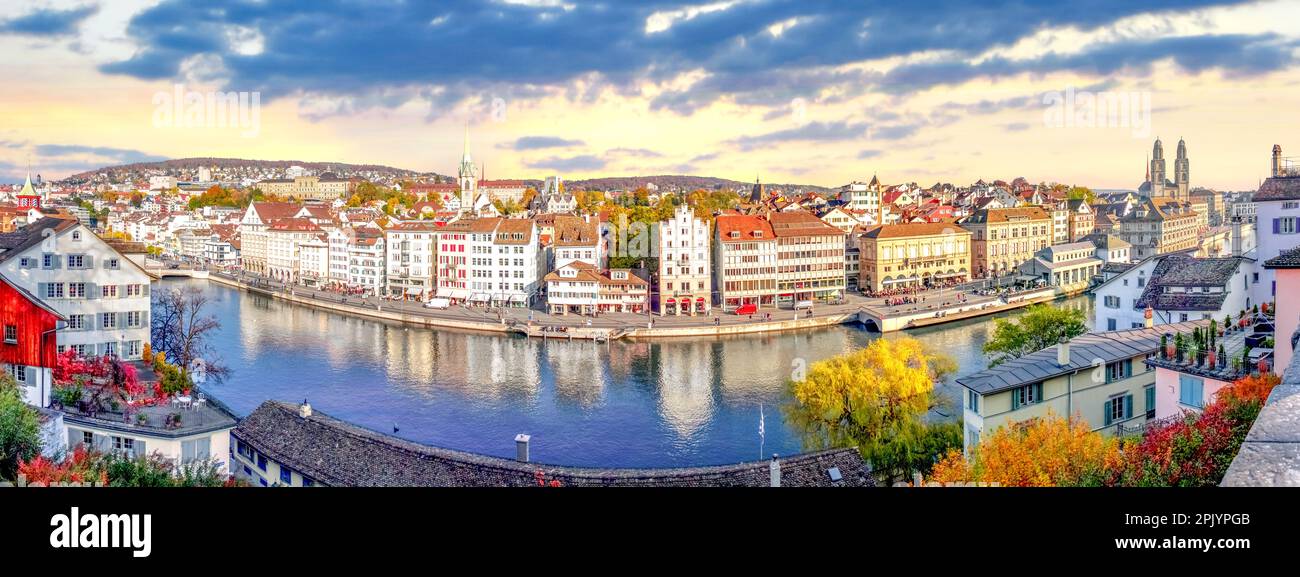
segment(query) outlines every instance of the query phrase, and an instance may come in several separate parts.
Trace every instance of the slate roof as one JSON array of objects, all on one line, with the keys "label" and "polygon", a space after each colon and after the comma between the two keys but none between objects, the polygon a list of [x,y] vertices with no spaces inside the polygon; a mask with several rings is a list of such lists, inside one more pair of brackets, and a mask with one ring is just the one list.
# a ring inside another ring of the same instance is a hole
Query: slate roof
[{"label": "slate roof", "polygon": [[1269,259],[1264,262],[1264,267],[1271,269],[1281,269],[1300,268],[1300,246],[1283,252],[1276,257]]},{"label": "slate roof", "polygon": [[880,239],[899,238],[948,234],[970,234],[969,232],[951,223],[908,223],[904,224],[876,225],[866,231],[862,237]]},{"label": "slate roof", "polygon": [[[1231,288],[1226,286],[1239,267],[1242,259],[1238,257],[1210,258],[1194,258],[1185,254],[1168,254],[1156,265],[1142,294],[1135,302],[1134,309],[1144,309],[1149,305],[1152,309],[1166,311],[1219,311]],[[1224,287],[1224,291],[1216,293],[1183,292],[1179,293],[1164,292],[1165,288],[1170,286],[1189,287]]]},{"label": "slate roof", "polygon": [[15,255],[19,254],[40,243],[44,239],[43,230],[52,229],[55,233],[60,233],[78,224],[74,221],[50,217],[46,217],[29,224],[20,230],[8,233],[0,234],[0,262],[4,262]]},{"label": "slate roof", "polygon": [[[718,466],[662,469],[602,469],[565,467],[531,463],[423,445],[367,429],[316,411],[306,418],[300,416],[298,406],[276,401],[266,401],[240,422],[231,435],[274,461],[281,463],[326,486],[536,486],[539,471],[548,483],[554,479],[564,486],[770,486],[769,461],[760,461]],[[808,453],[780,459],[782,486],[873,486],[870,471],[855,447]],[[829,470],[837,467],[842,480],[832,481]]]},{"label": "slate roof", "polygon": [[1145,328],[1089,333],[1075,337],[1069,343],[1069,364],[1063,367],[1057,365],[1057,348],[1061,345],[1055,345],[967,376],[956,379],[957,384],[982,394],[989,394],[1071,373],[1094,370],[1093,359],[1099,359],[1107,363],[1149,354],[1158,351],[1161,336],[1166,333],[1191,332],[1194,328],[1209,325],[1208,319]]}]

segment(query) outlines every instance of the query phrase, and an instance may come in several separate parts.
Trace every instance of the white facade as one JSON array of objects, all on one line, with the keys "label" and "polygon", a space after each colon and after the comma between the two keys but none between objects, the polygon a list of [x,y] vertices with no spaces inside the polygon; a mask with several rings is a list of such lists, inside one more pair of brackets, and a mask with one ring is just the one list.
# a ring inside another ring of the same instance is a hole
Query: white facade
[{"label": "white facade", "polygon": [[298,252],[299,256],[297,278],[300,282],[313,286],[320,286],[328,282],[329,278],[328,260],[329,256],[329,246],[327,242],[319,238],[314,238],[298,243]]},{"label": "white facade", "polygon": [[683,203],[677,207],[673,219],[658,223],[658,243],[657,252],[659,256],[658,285],[656,289],[656,310],[661,316],[667,314],[707,314],[712,306],[711,237],[708,224],[704,219],[694,217],[693,209]]},{"label": "white facade", "polygon": [[116,354],[126,359],[140,359],[143,345],[150,340],[150,283],[153,278],[133,261],[119,253],[100,239],[86,225],[61,220],[59,225],[32,233],[37,235],[48,229],[53,233],[44,240],[14,255],[7,255],[2,265],[4,276],[36,296],[68,319],[67,327],[58,331],[57,340],[59,352],[71,347],[84,355]]},{"label": "white facade", "polygon": [[[1257,212],[1256,229],[1256,260],[1261,263],[1278,256],[1284,251],[1300,246],[1300,200],[1279,200],[1277,201],[1258,201],[1254,203]],[[1253,302],[1273,302],[1276,296],[1276,278],[1274,270],[1259,267],[1260,281],[1252,290]]]},{"label": "white facade", "polygon": [[396,223],[385,231],[387,278],[386,294],[393,296],[409,296],[419,298],[432,294],[434,287],[435,261],[434,263],[435,225],[427,222]]},{"label": "white facade", "polygon": [[327,230],[328,258],[328,280],[333,283],[344,284],[348,282],[349,276],[349,253],[348,248],[353,236],[351,228],[334,227]]},{"label": "white facade", "polygon": [[384,235],[380,234],[358,234],[348,245],[349,270],[348,283],[351,287],[363,289],[367,295],[377,295],[381,293],[385,283],[385,250]]}]

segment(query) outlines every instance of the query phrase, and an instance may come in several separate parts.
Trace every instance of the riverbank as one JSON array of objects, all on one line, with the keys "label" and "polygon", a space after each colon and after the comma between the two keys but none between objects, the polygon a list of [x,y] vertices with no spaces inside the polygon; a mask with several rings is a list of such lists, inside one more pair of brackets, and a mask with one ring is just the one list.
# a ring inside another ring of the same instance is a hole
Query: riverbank
[{"label": "riverbank", "polygon": [[551,315],[527,309],[498,309],[455,307],[444,309],[423,308],[418,302],[387,301],[344,296],[303,287],[287,286],[265,279],[212,273],[207,280],[237,289],[303,306],[427,328],[441,328],[492,333],[517,334],[533,338],[606,341],[626,338],[631,339],[690,338],[799,331],[848,324],[862,324],[875,331],[885,333],[923,327],[999,313],[1072,295],[1049,288],[1012,295],[1007,303],[993,295],[969,296],[964,301],[912,306],[873,306],[869,300],[856,296],[842,304],[818,306],[810,315],[790,310],[760,311],[754,315],[719,314],[699,317],[681,316],[654,317],[636,314],[607,314],[592,318],[579,316]]}]

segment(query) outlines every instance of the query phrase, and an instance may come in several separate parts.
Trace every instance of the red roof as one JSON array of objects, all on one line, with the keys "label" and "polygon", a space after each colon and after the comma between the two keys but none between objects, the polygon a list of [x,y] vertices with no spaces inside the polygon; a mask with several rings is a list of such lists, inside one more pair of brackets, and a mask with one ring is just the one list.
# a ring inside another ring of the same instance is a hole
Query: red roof
[{"label": "red roof", "polygon": [[774,240],[775,236],[771,225],[766,218],[760,215],[721,215],[716,218],[716,225],[720,239],[724,242],[736,242],[746,240]]}]

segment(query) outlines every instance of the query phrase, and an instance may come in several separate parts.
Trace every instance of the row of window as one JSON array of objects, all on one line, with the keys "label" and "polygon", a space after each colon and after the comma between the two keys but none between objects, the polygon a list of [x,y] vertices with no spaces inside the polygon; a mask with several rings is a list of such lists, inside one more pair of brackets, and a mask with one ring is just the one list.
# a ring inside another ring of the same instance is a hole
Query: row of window
[{"label": "row of window", "polygon": [[[62,268],[84,270],[94,268],[94,260],[92,255],[80,254],[66,255],[66,261],[63,255],[44,253],[39,260],[39,267],[43,269],[57,269]],[[38,259],[31,257],[25,257],[20,259],[20,268],[38,268]],[[120,269],[120,260],[116,258],[110,258],[103,261],[102,268],[112,270]]]}]

